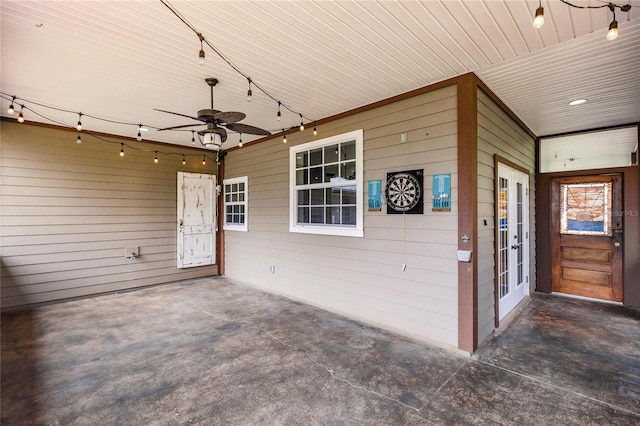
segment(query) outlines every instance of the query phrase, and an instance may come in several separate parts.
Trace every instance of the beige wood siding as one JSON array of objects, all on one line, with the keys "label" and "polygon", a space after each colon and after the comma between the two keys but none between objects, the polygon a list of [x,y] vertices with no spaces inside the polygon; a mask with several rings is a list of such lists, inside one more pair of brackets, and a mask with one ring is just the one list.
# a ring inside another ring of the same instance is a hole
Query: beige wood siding
[{"label": "beige wood siding", "polygon": [[[229,152],[225,166],[225,177],[249,176],[249,232],[225,232],[226,275],[249,284],[389,329],[449,346],[457,346],[457,194],[457,136],[456,85],[438,90],[420,95],[318,126],[319,135],[314,137],[311,131],[289,133],[287,145],[282,143],[282,137]],[[382,212],[368,212],[365,204],[364,238],[289,233],[289,147],[358,129],[364,129],[364,165],[365,201],[368,180],[381,179],[384,185],[387,172],[424,168],[425,215],[407,215],[403,222],[403,215],[387,215],[385,205]],[[431,213],[431,190],[432,174],[452,173],[453,211],[449,213]],[[408,132],[408,143],[400,144],[400,132]],[[406,272],[400,271],[403,263],[407,265]],[[270,273],[270,265],[275,266],[275,273]]]},{"label": "beige wood siding", "polygon": [[[76,144],[76,132],[46,127],[3,121],[1,131],[1,212],[0,258],[2,269],[1,295],[3,308],[114,291],[216,274],[218,266],[212,266],[182,270],[176,268],[176,246],[177,170],[215,174],[215,162],[209,161],[206,166],[202,166],[202,151],[113,138],[104,138],[117,143],[105,143],[85,133],[82,144]],[[134,260],[125,258],[125,247],[139,247],[140,257]],[[168,156],[159,155],[159,164],[154,164],[154,150],[181,154]],[[120,158],[120,141],[133,147],[125,148],[126,157]],[[182,153],[187,155],[187,164],[182,166]]]},{"label": "beige wood siding", "polygon": [[529,231],[530,255],[529,265],[530,289],[535,289],[535,166],[535,141],[489,97],[482,90],[478,90],[478,259],[478,339],[480,343],[490,336],[495,327],[495,284],[494,267],[495,259],[494,182],[494,155],[498,155],[524,168],[529,171],[529,213],[530,227]]}]

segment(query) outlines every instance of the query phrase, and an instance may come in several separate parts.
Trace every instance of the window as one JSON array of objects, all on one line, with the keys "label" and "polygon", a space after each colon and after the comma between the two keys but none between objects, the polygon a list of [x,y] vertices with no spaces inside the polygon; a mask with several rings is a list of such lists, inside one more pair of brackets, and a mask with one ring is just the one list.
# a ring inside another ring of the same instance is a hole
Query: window
[{"label": "window", "polygon": [[225,214],[224,225],[224,230],[247,231],[247,202],[248,180],[247,176],[234,178],[224,180],[224,210]]},{"label": "window", "polygon": [[290,231],[293,232],[363,237],[363,130],[358,130],[290,148]]}]

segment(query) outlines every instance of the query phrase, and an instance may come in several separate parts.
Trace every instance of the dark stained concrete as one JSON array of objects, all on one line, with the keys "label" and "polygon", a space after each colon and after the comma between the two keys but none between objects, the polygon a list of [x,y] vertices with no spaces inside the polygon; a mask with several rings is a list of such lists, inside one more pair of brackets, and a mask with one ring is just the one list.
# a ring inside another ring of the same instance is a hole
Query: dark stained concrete
[{"label": "dark stained concrete", "polygon": [[195,280],[131,292],[57,304],[2,314],[1,369],[1,425],[39,424],[82,425],[157,425],[192,424],[215,425],[396,425],[405,424],[640,425],[640,314],[617,306],[537,294],[503,332],[470,357],[390,333],[315,308],[261,292],[221,278]]}]

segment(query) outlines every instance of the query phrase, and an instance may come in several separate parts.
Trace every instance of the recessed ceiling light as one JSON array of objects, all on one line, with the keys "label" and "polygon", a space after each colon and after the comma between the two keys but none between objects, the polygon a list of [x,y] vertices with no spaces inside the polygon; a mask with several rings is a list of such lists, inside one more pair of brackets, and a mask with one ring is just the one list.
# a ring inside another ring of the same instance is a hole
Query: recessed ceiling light
[{"label": "recessed ceiling light", "polygon": [[572,106],[579,105],[587,102],[587,100],[585,99],[579,99],[577,100],[576,100],[569,102],[569,105]]}]

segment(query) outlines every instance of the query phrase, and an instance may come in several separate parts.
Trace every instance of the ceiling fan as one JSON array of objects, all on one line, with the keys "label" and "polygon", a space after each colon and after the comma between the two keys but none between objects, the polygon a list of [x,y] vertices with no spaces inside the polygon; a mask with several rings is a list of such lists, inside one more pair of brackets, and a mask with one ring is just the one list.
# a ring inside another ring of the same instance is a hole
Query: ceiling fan
[{"label": "ceiling fan", "polygon": [[[271,134],[269,131],[253,126],[238,122],[246,118],[246,113],[230,111],[227,112],[215,110],[213,106],[213,87],[218,84],[217,78],[206,78],[205,81],[210,87],[211,95],[211,108],[199,110],[196,117],[184,114],[158,109],[154,109],[157,111],[177,115],[206,123],[206,128],[197,131],[198,137],[203,146],[216,149],[220,149],[221,145],[227,140],[227,129],[239,133],[267,136]],[[172,130],[203,125],[200,123],[195,124],[190,124],[174,126],[158,129],[159,131]]]}]

